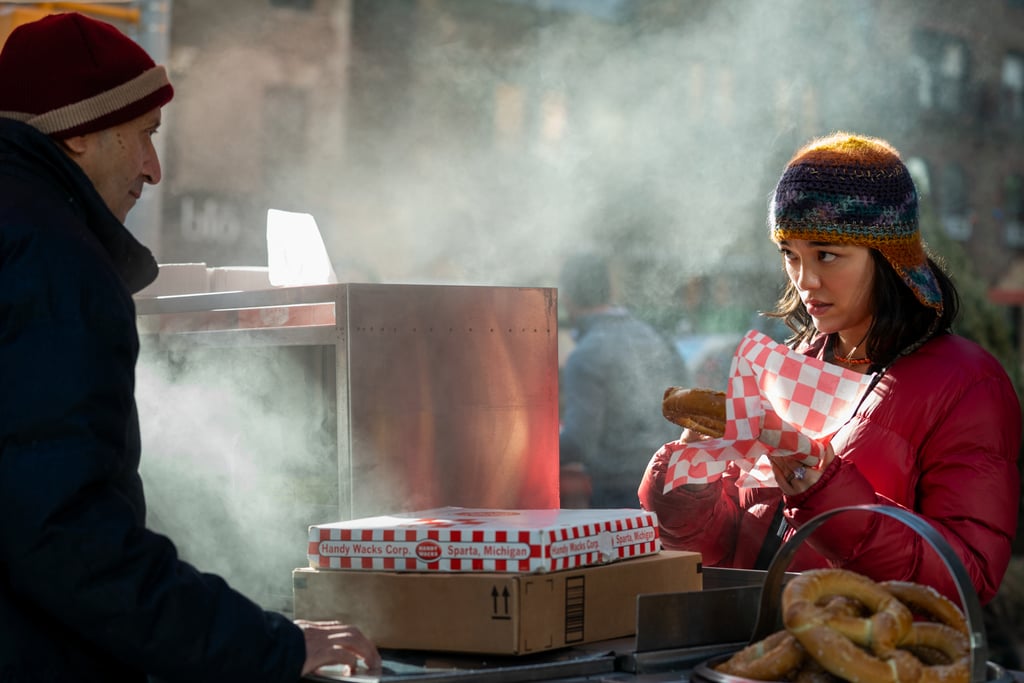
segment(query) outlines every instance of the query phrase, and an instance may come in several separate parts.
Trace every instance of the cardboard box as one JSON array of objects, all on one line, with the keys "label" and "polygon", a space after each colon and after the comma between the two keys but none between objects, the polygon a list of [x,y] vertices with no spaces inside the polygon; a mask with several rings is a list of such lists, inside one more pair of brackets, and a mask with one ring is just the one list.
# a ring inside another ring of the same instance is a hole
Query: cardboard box
[{"label": "cardboard box", "polygon": [[402,571],[436,571],[459,572],[474,571],[523,572],[552,571],[599,564],[656,553],[660,550],[656,515],[640,509],[580,509],[510,510],[446,507],[434,509],[309,526],[308,559],[312,568]]},{"label": "cardboard box", "polygon": [[232,266],[228,267],[215,267],[209,268],[209,291],[213,292],[236,291],[247,291],[269,289],[273,288],[269,276],[269,268],[256,266]]},{"label": "cardboard box", "polygon": [[330,302],[320,304],[304,304],[243,309],[238,311],[238,328],[256,328],[313,325],[333,325],[335,321],[335,305]]},{"label": "cardboard box", "polygon": [[519,655],[634,635],[636,628],[637,595],[702,590],[701,554],[666,550],[657,554],[604,565],[542,574],[373,572],[302,569],[293,570],[294,617],[301,619],[334,619],[359,626],[380,648]]},{"label": "cardboard box", "polygon": [[136,293],[137,297],[148,297],[182,295],[210,292],[210,282],[209,269],[205,263],[179,263],[159,264],[157,278],[148,286]]},{"label": "cardboard box", "polygon": [[[335,321],[335,305],[331,302],[317,304],[300,304],[239,309],[237,313],[237,328],[258,328],[309,325],[333,325]],[[209,268],[210,292],[264,290],[275,288],[271,282],[269,267],[245,266]]]}]

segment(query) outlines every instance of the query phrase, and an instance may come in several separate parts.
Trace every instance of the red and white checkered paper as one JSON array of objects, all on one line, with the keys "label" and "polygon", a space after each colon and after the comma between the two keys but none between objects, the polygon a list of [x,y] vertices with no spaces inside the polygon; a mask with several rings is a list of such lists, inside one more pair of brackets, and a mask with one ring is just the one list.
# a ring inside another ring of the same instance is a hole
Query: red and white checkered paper
[{"label": "red and white checkered paper", "polygon": [[713,482],[720,478],[731,461],[742,470],[736,484],[741,487],[764,487],[777,486],[768,457],[794,457],[807,466],[813,467],[819,464],[828,440],[852,415],[860,398],[871,380],[870,376],[800,354],[753,329],[744,336],[733,358],[726,394],[727,421],[724,436],[718,439],[691,442],[673,441],[662,447],[671,451],[664,491],[669,491],[682,485]]},{"label": "red and white checkered paper", "polygon": [[458,572],[477,571],[531,573],[575,568],[657,553],[661,549],[656,516],[650,512],[629,509],[549,510],[510,510],[447,507],[430,510],[309,526],[308,560],[311,567],[321,569]]}]

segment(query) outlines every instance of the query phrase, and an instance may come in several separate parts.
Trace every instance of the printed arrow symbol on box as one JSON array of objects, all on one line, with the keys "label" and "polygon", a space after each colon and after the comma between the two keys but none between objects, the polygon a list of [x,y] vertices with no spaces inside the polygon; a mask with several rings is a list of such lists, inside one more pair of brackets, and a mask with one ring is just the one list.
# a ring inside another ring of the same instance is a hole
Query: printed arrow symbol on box
[{"label": "printed arrow symbol on box", "polygon": [[502,597],[504,605],[504,613],[509,614],[509,592],[506,586],[500,594],[495,585],[492,589],[493,613],[498,614],[498,599],[499,595]]}]

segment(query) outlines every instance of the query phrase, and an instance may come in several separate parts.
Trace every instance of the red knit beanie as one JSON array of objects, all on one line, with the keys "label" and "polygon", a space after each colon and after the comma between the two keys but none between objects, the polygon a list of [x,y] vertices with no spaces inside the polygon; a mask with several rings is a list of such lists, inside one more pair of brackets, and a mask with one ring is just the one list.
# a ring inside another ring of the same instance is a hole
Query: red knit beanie
[{"label": "red knit beanie", "polygon": [[56,139],[63,139],[104,129],[130,121],[170,101],[174,92],[163,66],[158,66],[140,46],[114,26],[73,12],[50,15],[36,21],[19,26],[10,34],[0,54],[0,117],[23,121]]}]

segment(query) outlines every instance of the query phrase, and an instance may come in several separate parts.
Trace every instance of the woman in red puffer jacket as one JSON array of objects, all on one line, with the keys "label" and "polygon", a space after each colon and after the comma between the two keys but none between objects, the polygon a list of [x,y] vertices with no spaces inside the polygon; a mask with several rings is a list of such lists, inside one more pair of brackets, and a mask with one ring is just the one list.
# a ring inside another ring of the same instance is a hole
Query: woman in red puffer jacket
[{"label": "woman in red puffer jacket", "polygon": [[[638,488],[642,506],[657,513],[665,547],[700,551],[707,566],[765,568],[781,540],[815,516],[838,507],[867,504],[896,505],[922,516],[942,535],[962,561],[983,604],[993,599],[1007,567],[1016,530],[1020,483],[1017,464],[1021,435],[1021,409],[1014,389],[1001,364],[978,345],[949,331],[958,309],[958,296],[950,279],[926,253],[919,233],[916,188],[897,151],[883,140],[842,133],[809,142],[789,162],[774,192],[769,218],[772,239],[778,246],[790,281],[775,313],[794,331],[790,344],[805,354],[872,376],[872,381],[853,417],[832,437],[826,456],[816,470],[790,460],[772,460],[778,488],[738,488],[734,465],[719,480],[663,491],[668,460],[681,443],[669,443],[654,455]],[[832,517],[801,546],[789,568],[795,571],[827,566],[847,568],[877,580],[899,579],[927,584],[956,600],[956,585],[941,558],[919,534],[897,519],[868,512],[848,512]],[[699,437],[684,431],[681,442]]]}]

